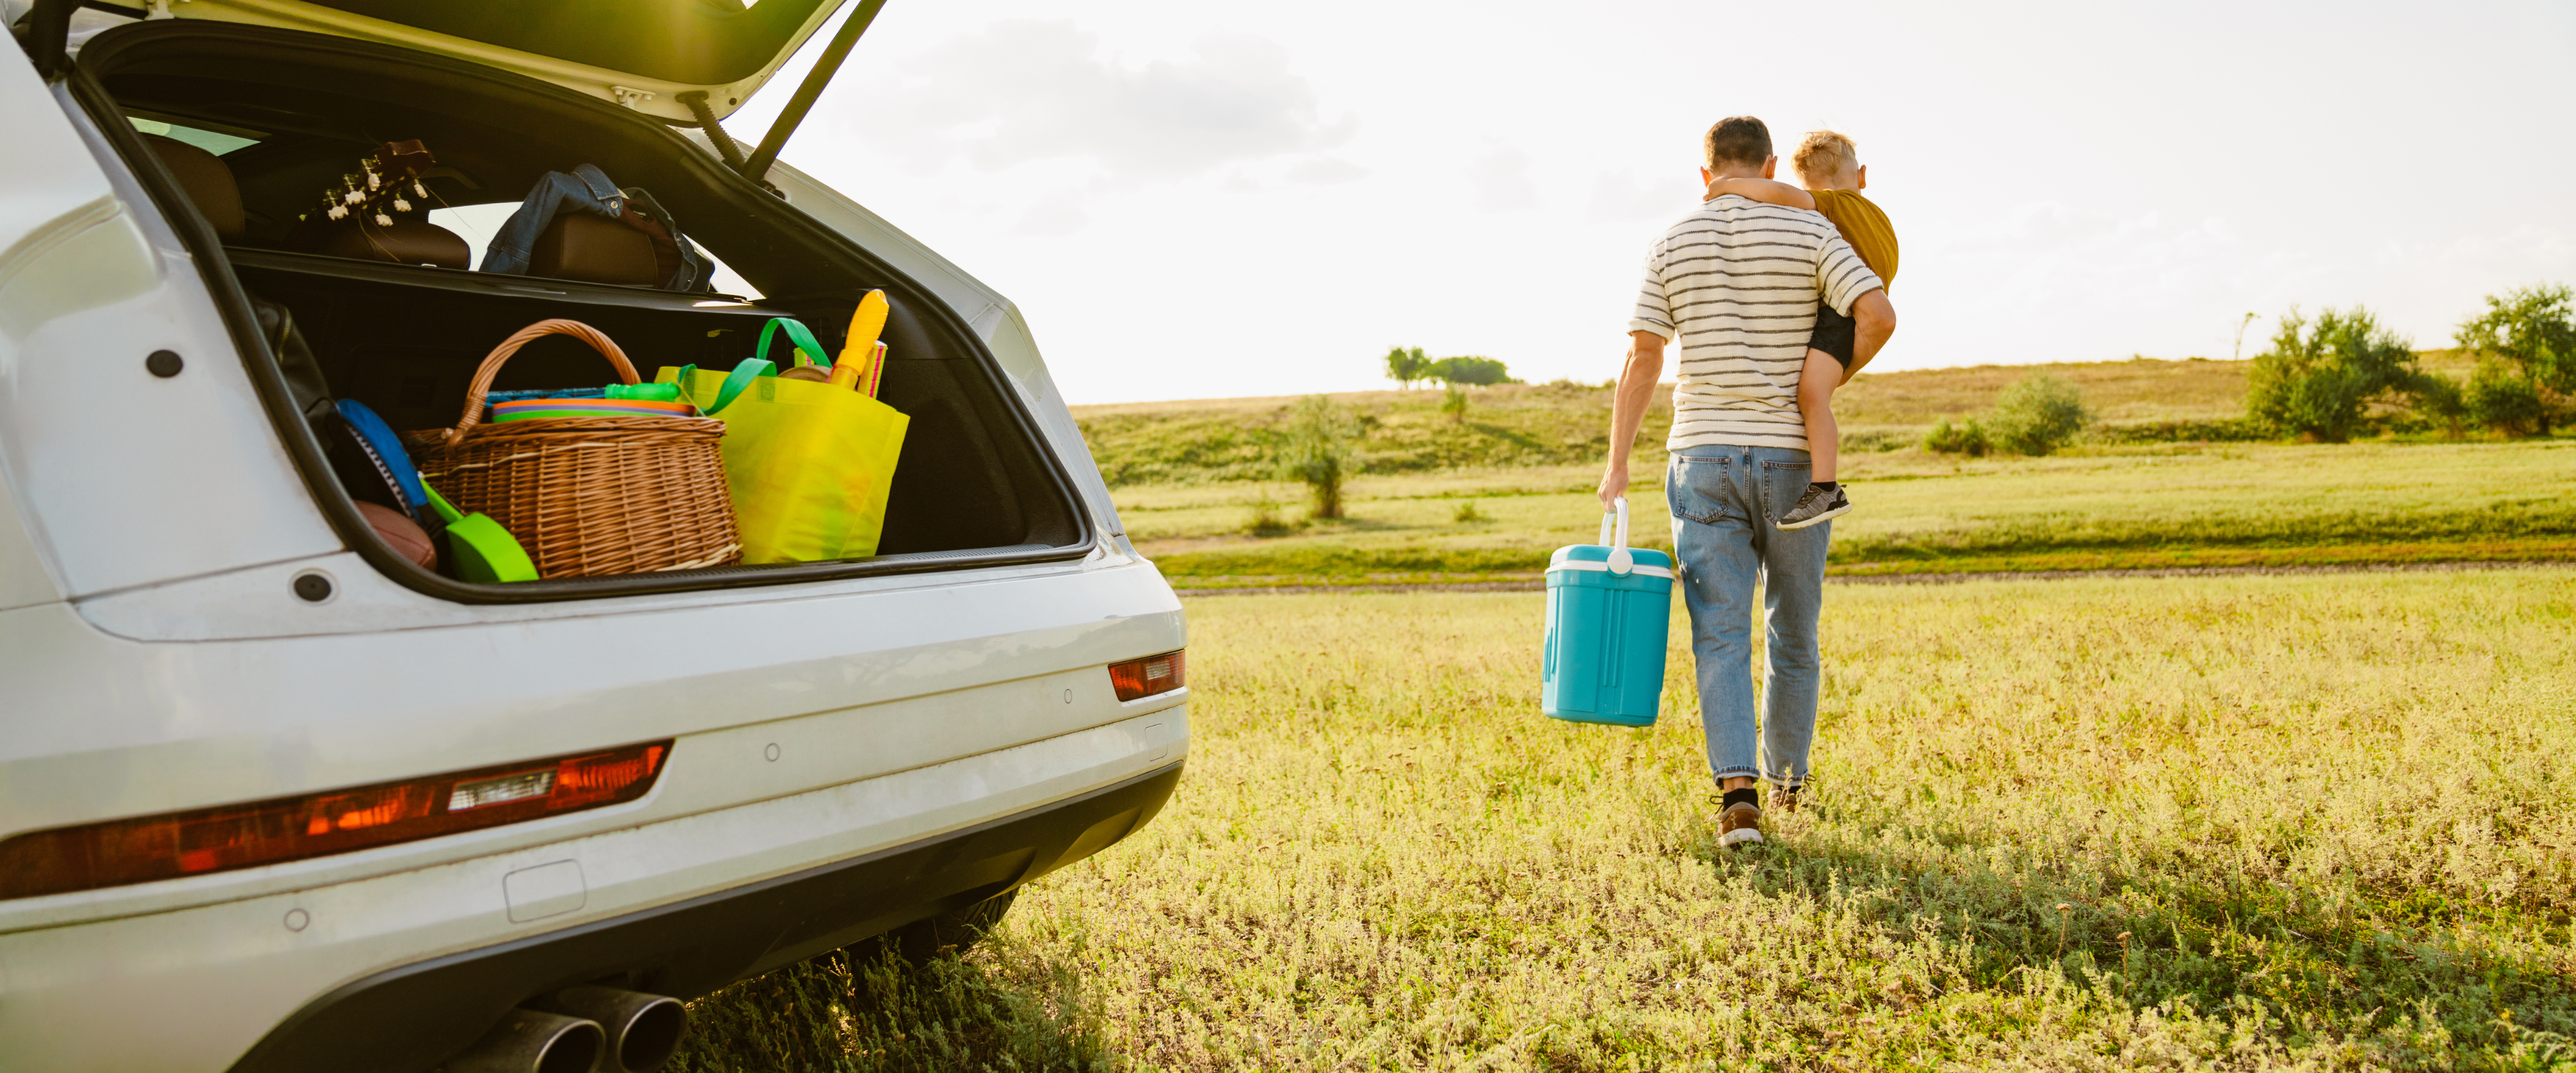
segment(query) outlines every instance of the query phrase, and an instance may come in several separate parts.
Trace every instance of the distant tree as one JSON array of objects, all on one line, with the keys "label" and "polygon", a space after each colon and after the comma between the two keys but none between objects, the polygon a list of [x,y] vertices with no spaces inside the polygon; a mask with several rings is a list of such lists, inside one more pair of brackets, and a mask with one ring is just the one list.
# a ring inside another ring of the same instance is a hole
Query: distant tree
[{"label": "distant tree", "polygon": [[[2459,345],[2483,358],[2503,363],[2525,384],[2512,397],[2531,396],[2538,404],[2529,417],[2531,430],[2544,435],[2550,431],[2552,412],[2576,392],[2576,313],[2571,313],[2571,304],[2576,304],[2576,291],[2565,285],[2542,285],[2515,289],[2485,298],[2488,310],[2461,324],[2456,336]],[[2497,377],[2505,373],[2489,374],[2489,399],[2502,406],[2507,388]],[[2470,396],[2478,397],[2474,376]]]},{"label": "distant tree", "polygon": [[1408,348],[1398,347],[1390,349],[1384,358],[1387,378],[1398,381],[1407,391],[1417,383],[1431,378],[1429,371],[1433,363],[1421,347]]},{"label": "distant tree", "polygon": [[1307,396],[1294,406],[1287,429],[1279,442],[1276,460],[1282,478],[1305,482],[1313,498],[1312,517],[1329,519],[1343,517],[1342,486],[1354,468],[1354,441],[1358,433],[1357,423],[1326,395]]},{"label": "distant tree", "polygon": [[1475,356],[1462,356],[1441,359],[1429,365],[1427,377],[1452,385],[1486,386],[1514,382],[1509,376],[1505,363],[1499,360]]},{"label": "distant tree", "polygon": [[2256,356],[2248,373],[2247,405],[2249,418],[2278,434],[2305,436],[2321,442],[2344,442],[2365,427],[2365,404],[2388,393],[2413,391],[2422,381],[2410,343],[2380,325],[2366,308],[2356,306],[2349,311],[2325,310],[2311,326],[2295,307],[2284,317],[2269,350]]},{"label": "distant tree", "polygon": [[2550,408],[2539,387],[2527,373],[2489,358],[2476,366],[2460,395],[2463,409],[2468,420],[2508,437],[2547,432]]},{"label": "distant tree", "polygon": [[2074,384],[2047,372],[2032,372],[2015,381],[1999,397],[1987,427],[1995,447],[2023,455],[2039,456],[2050,454],[2073,440],[2090,419]]}]

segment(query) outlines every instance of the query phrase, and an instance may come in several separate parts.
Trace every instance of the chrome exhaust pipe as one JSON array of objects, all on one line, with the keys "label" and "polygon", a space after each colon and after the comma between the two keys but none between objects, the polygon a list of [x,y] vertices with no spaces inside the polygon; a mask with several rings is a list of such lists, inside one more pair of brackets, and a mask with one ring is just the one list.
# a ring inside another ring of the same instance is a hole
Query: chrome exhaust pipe
[{"label": "chrome exhaust pipe", "polygon": [[597,1023],[604,1033],[605,1048],[598,1066],[600,1073],[653,1073],[675,1054],[688,1025],[685,1007],[674,998],[599,986],[576,986],[531,1001],[528,1007]]},{"label": "chrome exhaust pipe", "polygon": [[590,1073],[598,1063],[606,1040],[601,1025],[591,1020],[531,1009],[512,1009],[478,1041],[442,1066],[446,1073]]}]

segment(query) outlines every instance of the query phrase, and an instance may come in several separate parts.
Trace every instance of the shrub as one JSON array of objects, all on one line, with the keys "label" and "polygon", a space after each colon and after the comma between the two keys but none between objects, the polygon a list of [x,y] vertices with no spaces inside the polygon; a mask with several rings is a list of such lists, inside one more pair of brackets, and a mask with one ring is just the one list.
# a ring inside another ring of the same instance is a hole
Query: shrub
[{"label": "shrub", "polygon": [[2344,442],[2366,426],[2365,404],[2376,396],[2411,389],[2421,381],[2409,342],[2379,325],[2367,308],[2323,311],[2312,328],[2294,307],[2284,318],[2270,349],[2256,357],[2248,373],[2247,415],[2278,434],[2302,436],[2323,442]]},{"label": "shrub", "polygon": [[1975,458],[1988,454],[1990,447],[1986,432],[1979,422],[1972,418],[1968,419],[1962,425],[1954,426],[1946,416],[1924,437],[1923,448],[1938,453],[1965,454]]},{"label": "shrub", "polygon": [[1251,505],[1245,531],[1256,536],[1273,536],[1287,532],[1292,528],[1284,520],[1281,514],[1281,505],[1265,491]]},{"label": "shrub", "polygon": [[2471,418],[2463,385],[2439,374],[2424,373],[2408,388],[2414,399],[2413,409],[2422,424],[2438,425],[2451,437],[2460,437]]},{"label": "shrub", "polygon": [[[2501,380],[2490,380],[2492,402],[2522,415],[2516,425],[2543,434],[2550,432],[2554,396],[2576,395],[2576,313],[2571,313],[2571,304],[2576,304],[2576,291],[2564,285],[2543,285],[2512,290],[2486,298],[2488,310],[2462,324],[2456,336],[2460,345],[2484,358],[2502,362],[2520,375],[2521,387],[2509,387]],[[2522,400],[2527,393],[2536,405],[2526,405]],[[2485,418],[2477,419],[2493,427],[2503,427]],[[2474,375],[2469,395],[2477,395]]]},{"label": "shrub", "polygon": [[2548,409],[2538,386],[2528,377],[2500,362],[2489,360],[2478,364],[2460,395],[2467,419],[2509,437],[2547,431]]},{"label": "shrub", "polygon": [[2041,372],[2024,375],[1999,396],[1987,430],[1995,447],[2020,454],[2036,456],[2050,454],[2074,439],[2090,419],[2073,384],[2055,375]]},{"label": "shrub", "polygon": [[1462,423],[1468,408],[1469,401],[1466,393],[1453,383],[1447,387],[1445,395],[1440,407],[1441,412],[1449,415],[1453,423]]},{"label": "shrub", "polygon": [[1461,524],[1482,522],[1492,520],[1479,509],[1475,501],[1469,500],[1459,505],[1453,512],[1453,521]]},{"label": "shrub", "polygon": [[1343,517],[1342,485],[1353,469],[1353,443],[1357,430],[1349,415],[1326,395],[1314,395],[1298,402],[1278,447],[1277,464],[1281,477],[1305,482],[1313,497],[1312,517],[1329,519]]}]

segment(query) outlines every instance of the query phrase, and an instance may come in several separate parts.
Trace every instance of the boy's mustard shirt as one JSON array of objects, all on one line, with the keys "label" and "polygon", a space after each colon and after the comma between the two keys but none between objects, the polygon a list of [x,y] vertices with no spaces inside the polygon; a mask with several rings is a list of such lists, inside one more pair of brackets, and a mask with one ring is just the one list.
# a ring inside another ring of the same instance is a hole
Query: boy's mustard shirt
[{"label": "boy's mustard shirt", "polygon": [[1818,211],[1834,224],[1845,240],[1885,285],[1891,288],[1898,268],[1899,246],[1891,224],[1885,213],[1858,191],[1833,189],[1808,190],[1814,198]]}]

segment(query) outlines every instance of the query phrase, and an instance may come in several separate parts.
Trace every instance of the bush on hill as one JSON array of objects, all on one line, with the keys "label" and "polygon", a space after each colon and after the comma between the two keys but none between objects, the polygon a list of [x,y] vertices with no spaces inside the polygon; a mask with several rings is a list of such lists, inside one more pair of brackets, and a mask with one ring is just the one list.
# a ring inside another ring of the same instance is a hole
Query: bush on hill
[{"label": "bush on hill", "polygon": [[1361,429],[1345,410],[1323,394],[1302,399],[1294,408],[1294,417],[1278,440],[1277,467],[1281,477],[1306,483],[1313,498],[1312,517],[1324,519],[1342,518],[1342,485],[1354,471],[1352,441]]},{"label": "bush on hill", "polygon": [[2549,427],[2550,409],[2533,377],[2493,360],[2480,361],[2459,394],[2460,405],[2468,420],[2508,437],[2546,433]]},{"label": "bush on hill", "polygon": [[2457,334],[2459,345],[2483,359],[2469,382],[2465,401],[2475,421],[2510,435],[2525,432],[2545,435],[2550,431],[2553,413],[2576,388],[2576,291],[2562,284],[2518,288],[2486,299],[2488,310],[2462,324]]},{"label": "bush on hill", "polygon": [[2247,415],[2279,434],[2332,443],[2345,442],[2367,427],[2366,407],[2375,398],[2413,390],[2422,382],[2410,344],[2379,324],[2368,309],[2357,306],[2348,311],[2328,309],[2311,325],[2294,307],[2283,319],[2270,349],[2255,358],[2248,377]]},{"label": "bush on hill", "polygon": [[2048,455],[2071,442],[2090,420],[2076,387],[2062,378],[2043,372],[2036,372],[2019,379],[1999,397],[1988,425],[1995,445],[2011,452],[2033,456]]},{"label": "bush on hill", "polygon": [[1987,433],[1978,420],[1970,418],[1955,427],[1946,416],[1923,437],[1922,445],[1926,451],[1948,454],[1963,454],[1973,457],[1983,457],[1992,449]]}]

